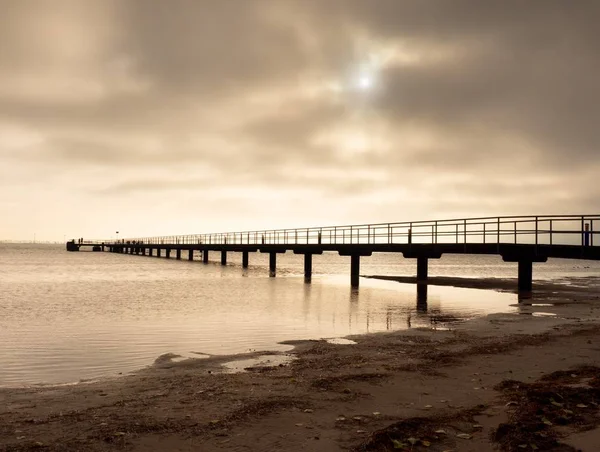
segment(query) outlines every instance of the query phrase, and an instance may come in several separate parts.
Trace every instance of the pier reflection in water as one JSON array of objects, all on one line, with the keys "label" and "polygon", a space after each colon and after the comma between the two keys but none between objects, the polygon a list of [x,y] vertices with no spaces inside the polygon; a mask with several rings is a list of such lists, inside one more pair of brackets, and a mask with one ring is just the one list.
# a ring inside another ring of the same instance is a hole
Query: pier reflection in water
[{"label": "pier reflection in water", "polygon": [[[227,354],[258,350],[288,350],[288,346],[277,344],[285,340],[342,337],[347,335],[419,327],[438,327],[441,319],[467,318],[488,313],[515,310],[516,296],[489,291],[420,286],[364,278],[358,291],[348,288],[346,271],[337,272],[340,260],[333,260],[328,268],[325,256],[318,268],[332,273],[314,275],[311,284],[305,283],[297,258],[290,255],[289,271],[279,271],[277,278],[269,278],[264,266],[256,265],[242,271],[240,266],[146,258],[135,258],[107,253],[66,253],[61,249],[18,251],[12,257],[10,249],[0,254],[2,292],[0,298],[0,385],[72,382],[82,379],[97,378],[135,370],[151,364],[160,355],[170,353],[198,357],[196,353]],[[386,270],[384,262],[374,271]]]}]

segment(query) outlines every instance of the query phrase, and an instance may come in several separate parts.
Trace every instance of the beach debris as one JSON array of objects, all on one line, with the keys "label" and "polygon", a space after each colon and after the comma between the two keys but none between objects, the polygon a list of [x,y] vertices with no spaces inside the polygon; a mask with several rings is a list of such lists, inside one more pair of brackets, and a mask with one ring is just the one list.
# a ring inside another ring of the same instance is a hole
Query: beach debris
[{"label": "beach debris", "polygon": [[456,437],[463,439],[472,439],[472,435],[465,433],[458,433],[460,434],[456,434]]},{"label": "beach debris", "polygon": [[565,404],[557,402],[552,398],[551,397],[550,402],[551,404],[558,407],[561,407]]},{"label": "beach debris", "polygon": [[589,406],[582,403],[580,403],[576,405],[576,407],[581,408],[586,408]]},{"label": "beach debris", "polygon": [[343,416],[340,416],[336,418],[336,421],[344,421],[347,419]]},{"label": "beach debris", "polygon": [[552,422],[545,417],[542,417],[541,420],[545,425],[552,426],[553,424]]},{"label": "beach debris", "polygon": [[425,405],[424,408],[428,409],[432,408],[432,405]]},{"label": "beach debris", "polygon": [[313,410],[311,409],[306,409],[302,412],[307,413],[313,413]]},{"label": "beach debris", "polygon": [[394,439],[392,439],[392,441],[394,449],[404,449],[408,448],[408,445],[405,443],[401,441]]},{"label": "beach debris", "polygon": [[435,431],[435,433],[440,434],[447,434],[447,432],[443,429],[439,429]]},{"label": "beach debris", "polygon": [[367,433],[366,430],[356,430],[356,433],[362,434]]},{"label": "beach debris", "polygon": [[377,411],[376,411],[372,413],[374,416],[379,416],[381,413]]},{"label": "beach debris", "polygon": [[125,432],[119,431],[117,433],[116,431],[113,435],[113,436],[117,436],[117,437],[121,436],[125,436],[126,434]]}]

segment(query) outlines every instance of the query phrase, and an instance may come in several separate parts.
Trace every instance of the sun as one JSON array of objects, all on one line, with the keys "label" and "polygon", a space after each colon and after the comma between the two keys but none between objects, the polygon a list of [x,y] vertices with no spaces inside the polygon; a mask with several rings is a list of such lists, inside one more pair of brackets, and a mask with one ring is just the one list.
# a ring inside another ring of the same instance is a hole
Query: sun
[{"label": "sun", "polygon": [[363,75],[359,78],[358,83],[358,85],[361,89],[366,90],[370,89],[373,85],[373,78],[367,75]]}]

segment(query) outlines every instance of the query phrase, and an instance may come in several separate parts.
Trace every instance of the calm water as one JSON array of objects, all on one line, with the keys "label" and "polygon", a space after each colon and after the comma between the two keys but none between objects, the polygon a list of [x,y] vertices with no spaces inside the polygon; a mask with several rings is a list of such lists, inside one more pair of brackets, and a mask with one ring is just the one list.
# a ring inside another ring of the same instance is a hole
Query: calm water
[{"label": "calm water", "polygon": [[[285,350],[290,348],[277,343],[282,340],[338,337],[350,334],[437,325],[433,321],[443,314],[466,318],[496,312],[515,310],[516,296],[488,291],[430,286],[426,305],[417,303],[416,286],[362,278],[360,290],[352,291],[349,286],[349,259],[330,254],[313,257],[314,276],[312,284],[305,284],[302,275],[302,256],[278,255],[278,274],[276,278],[268,278],[267,255],[250,254],[250,269],[241,269],[241,254],[229,253],[229,266],[143,257],[91,252],[67,253],[63,246],[0,245],[0,386],[64,383],[115,375],[145,367],[165,352],[194,357],[196,353],[226,354],[257,350]],[[430,275],[516,277],[516,267],[494,256],[449,256],[431,263]],[[415,275],[415,263],[398,255],[381,254],[361,259],[361,274]],[[600,274],[600,265],[595,262],[556,261],[534,267],[536,279]]]}]

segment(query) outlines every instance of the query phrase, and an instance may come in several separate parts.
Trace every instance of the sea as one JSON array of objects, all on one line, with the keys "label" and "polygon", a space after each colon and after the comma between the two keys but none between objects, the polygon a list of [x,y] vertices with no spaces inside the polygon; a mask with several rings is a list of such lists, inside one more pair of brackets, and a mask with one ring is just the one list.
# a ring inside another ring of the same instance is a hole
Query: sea
[{"label": "sea", "polygon": [[[151,365],[164,353],[199,359],[212,355],[225,355],[255,351],[287,351],[291,347],[280,342],[289,340],[342,338],[349,335],[416,328],[451,328],[458,322],[496,312],[520,312],[516,294],[488,290],[429,286],[426,299],[418,295],[416,285],[361,277],[359,289],[350,288],[349,258],[332,253],[313,256],[313,279],[307,284],[303,276],[303,257],[290,253],[277,255],[277,276],[269,277],[267,254],[250,254],[250,268],[242,269],[240,253],[229,253],[227,266],[220,265],[220,255],[212,253],[209,264],[201,263],[199,254],[191,261],[86,251],[67,252],[63,245],[25,244],[0,244],[0,387],[68,384],[124,375]],[[429,275],[479,278],[516,278],[516,264],[504,263],[499,256],[446,255],[430,262]],[[569,279],[600,275],[600,262],[556,260],[534,265],[534,278],[568,283]],[[391,252],[361,258],[361,275],[415,276],[416,262]]]}]

